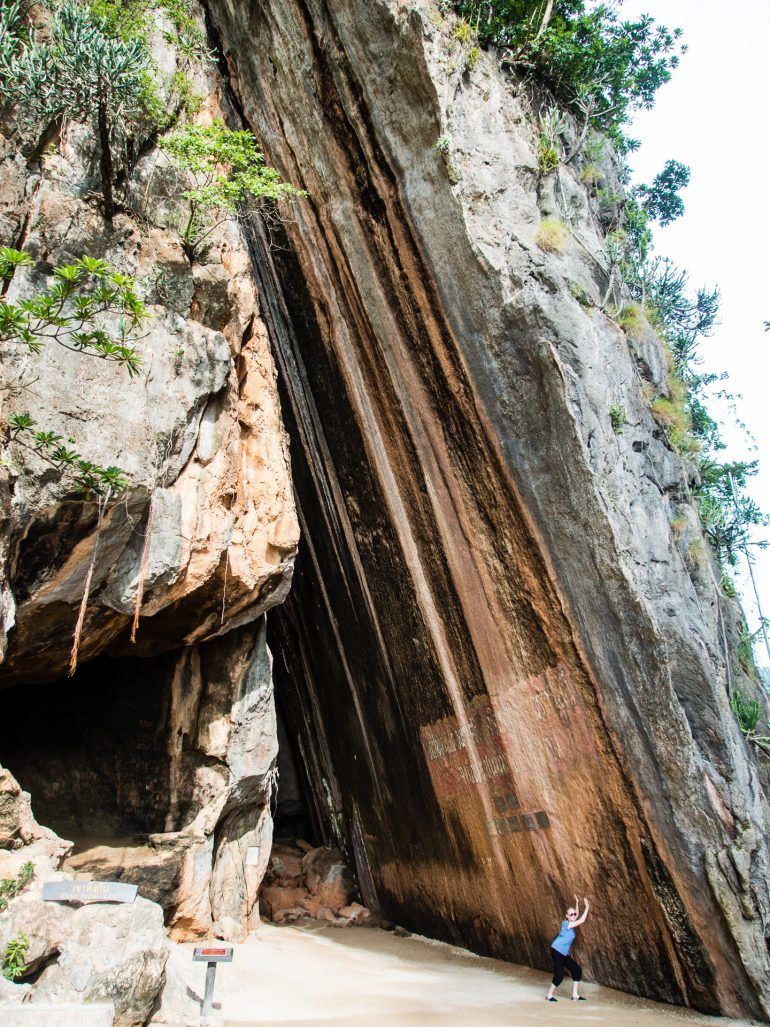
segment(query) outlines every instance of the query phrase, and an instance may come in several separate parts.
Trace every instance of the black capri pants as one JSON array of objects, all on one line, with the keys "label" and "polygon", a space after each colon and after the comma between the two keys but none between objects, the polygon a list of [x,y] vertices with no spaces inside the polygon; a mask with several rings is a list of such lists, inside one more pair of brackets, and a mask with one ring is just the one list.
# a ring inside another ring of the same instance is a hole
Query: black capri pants
[{"label": "black capri pants", "polygon": [[551,947],[550,951],[554,970],[553,979],[552,984],[557,987],[562,983],[566,970],[569,974],[574,982],[580,982],[582,979],[582,970],[579,964],[569,955],[564,955]]}]

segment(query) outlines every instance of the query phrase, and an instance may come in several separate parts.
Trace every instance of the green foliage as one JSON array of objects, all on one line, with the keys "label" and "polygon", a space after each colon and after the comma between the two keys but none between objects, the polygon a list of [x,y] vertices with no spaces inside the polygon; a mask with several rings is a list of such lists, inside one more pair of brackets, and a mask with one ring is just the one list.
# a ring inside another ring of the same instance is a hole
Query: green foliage
[{"label": "green foliage", "polygon": [[[0,2],[0,69],[5,70],[14,59],[22,44],[25,33],[23,14],[23,6],[21,0],[13,0],[9,2]],[[0,96],[2,93],[3,86],[0,82]]]},{"label": "green foliage", "polygon": [[473,24],[480,39],[509,49],[509,61],[523,72],[533,73],[552,90],[555,96],[584,118],[586,124],[613,131],[626,122],[635,109],[652,107],[657,90],[669,79],[683,49],[680,30],[671,30],[659,25],[647,14],[629,22],[620,20],[615,3],[602,3],[591,7],[583,0],[556,0],[551,4],[543,0],[457,0],[455,7],[459,14]]},{"label": "green foliage", "polygon": [[609,409],[609,415],[612,428],[614,433],[619,435],[623,434],[623,427],[629,423],[625,407],[621,405],[612,405]]},{"label": "green foliage", "polygon": [[469,74],[475,69],[481,56],[481,51],[478,46],[474,46],[469,49],[466,59],[465,65],[465,69]]},{"label": "green foliage", "polygon": [[75,442],[50,431],[39,430],[37,423],[28,412],[11,414],[9,418],[9,440],[28,445],[53,467],[62,472],[71,472],[71,481],[73,489],[84,494],[88,500],[94,495],[112,495],[126,492],[130,483],[125,471],[115,466],[104,467],[87,460],[73,448],[68,448]]},{"label": "green foliage", "polygon": [[756,631],[750,632],[746,620],[742,619],[739,628],[739,634],[736,646],[736,653],[740,664],[745,673],[756,680],[761,675],[755,660],[754,644],[766,626],[766,621],[762,622]]},{"label": "green foliage", "polygon": [[175,45],[179,52],[193,62],[199,64],[208,63],[211,59],[204,30],[194,18],[191,0],[158,0],[154,3],[150,0],[87,0],[93,13],[106,22],[111,33],[125,40],[146,39],[152,26],[151,13],[153,9],[160,9],[166,14],[174,29],[166,34],[167,40]]},{"label": "green foliage", "polygon": [[568,286],[569,291],[573,298],[582,306],[586,308],[589,308],[594,305],[590,296],[587,292],[584,287],[575,282],[570,282]]},{"label": "green foliage", "polygon": [[560,152],[556,147],[547,143],[541,135],[539,140],[537,153],[538,163],[541,173],[545,174],[549,174],[556,170],[560,163]]},{"label": "green foliage", "polygon": [[6,980],[15,981],[23,975],[26,965],[26,955],[30,944],[26,934],[21,933],[16,937],[8,940],[2,958],[2,974]]},{"label": "green foliage", "polygon": [[0,66],[0,97],[6,102],[13,102],[30,124],[45,124],[64,118],[94,124],[100,143],[100,169],[107,219],[113,216],[113,151],[117,134],[124,131],[142,114],[146,103],[147,79],[150,63],[145,44],[138,38],[121,39],[111,33],[108,23],[74,0],[63,0],[55,10],[49,30],[31,31],[25,39],[19,39],[16,49]]},{"label": "green foliage", "polygon": [[561,161],[562,151],[560,137],[567,127],[566,119],[556,105],[552,105],[540,116],[540,129],[537,149],[538,163],[541,173],[548,174],[556,170]]},{"label": "green foliage", "polygon": [[[148,315],[131,277],[111,269],[104,260],[83,256],[72,264],[56,266],[53,272],[53,283],[37,295],[11,303],[4,296],[0,298],[0,341],[25,346],[31,353],[40,353],[48,342],[54,342],[68,349],[119,364],[133,377],[141,370],[141,358],[129,341]],[[73,441],[41,428],[28,412],[10,414],[8,424],[10,440],[30,447],[55,468],[71,474],[74,488],[90,498],[93,494],[106,495],[126,491],[129,483],[125,472],[114,466],[102,467],[87,460],[72,447]],[[7,287],[19,268],[30,268],[33,262],[27,252],[0,247],[0,279]]]},{"label": "green foliage", "polygon": [[[72,350],[89,353],[124,366],[131,377],[139,373],[141,361],[136,349],[126,344],[130,333],[136,330],[147,315],[144,305],[137,295],[133,279],[110,268],[103,260],[84,256],[72,264],[56,266],[53,272],[54,283],[38,295],[11,304],[5,297],[0,298],[0,341],[25,345],[31,352],[40,353],[46,342],[54,341]],[[9,283],[19,267],[29,267],[32,262],[28,254],[4,247],[0,249],[0,279]],[[117,332],[110,331],[107,321],[117,318]]]},{"label": "green foliage", "polygon": [[472,26],[468,21],[461,19],[452,32],[452,39],[464,45],[470,44],[475,39],[475,34]]},{"label": "green foliage", "polygon": [[624,308],[618,315],[617,320],[620,325],[629,336],[637,341],[642,339],[649,327],[649,323],[644,309],[642,305],[638,303],[632,303]]},{"label": "green foliage", "polygon": [[761,711],[760,704],[756,699],[744,697],[740,691],[736,691],[730,699],[730,706],[737,719],[742,732],[747,736],[753,734],[759,722]]},{"label": "green foliage", "polygon": [[552,218],[546,218],[542,220],[535,236],[535,243],[546,252],[558,254],[562,254],[565,250],[568,238],[568,231],[563,222]]},{"label": "green foliage", "polygon": [[754,541],[752,537],[754,527],[768,526],[768,519],[747,492],[747,481],[757,472],[757,462],[721,462],[706,453],[699,461],[700,482],[697,492],[697,505],[704,531],[722,566],[736,566],[740,552],[747,552],[751,547],[764,548],[768,545],[764,540]]},{"label": "green foliage", "polygon": [[18,49],[15,57],[5,65],[0,83],[0,93],[5,100],[19,103],[26,118],[37,121],[50,120],[65,115],[74,120],[88,120],[104,107],[111,120],[131,117],[138,112],[142,86],[141,75],[148,65],[146,52],[138,40],[123,41],[110,35],[106,23],[95,17],[79,3],[66,0],[56,8],[48,34],[31,33]]},{"label": "green foliage", "polygon": [[580,175],[580,181],[584,184],[591,188],[595,187],[603,179],[603,174],[600,168],[595,163],[587,163],[582,169]]},{"label": "green foliage", "polygon": [[20,893],[34,877],[35,873],[34,865],[31,861],[27,861],[20,869],[18,875],[14,878],[0,879],[0,912],[5,911],[8,907],[10,900]]},{"label": "green foliage", "polygon": [[657,222],[664,227],[670,224],[684,213],[684,203],[678,192],[689,184],[690,176],[690,168],[675,160],[668,160],[665,164],[663,170],[655,176],[651,185],[637,185],[632,191],[632,196],[640,205],[649,219]]},{"label": "green foliage", "polygon": [[161,141],[161,145],[175,165],[183,171],[189,184],[181,194],[188,204],[187,220],[181,231],[183,244],[188,257],[193,261],[199,257],[208,238],[218,225],[229,219],[248,216],[265,209],[267,204],[278,204],[307,194],[284,181],[276,170],[267,166],[251,132],[230,130],[220,121],[208,126],[188,126]]},{"label": "green foliage", "polygon": [[738,592],[734,582],[727,573],[723,572],[720,581],[720,586],[725,595],[729,598],[734,599],[738,599]]},{"label": "green foliage", "polygon": [[433,148],[437,150],[441,155],[450,184],[454,186],[458,183],[459,179],[451,158],[451,138],[447,135],[442,135],[436,141]]}]

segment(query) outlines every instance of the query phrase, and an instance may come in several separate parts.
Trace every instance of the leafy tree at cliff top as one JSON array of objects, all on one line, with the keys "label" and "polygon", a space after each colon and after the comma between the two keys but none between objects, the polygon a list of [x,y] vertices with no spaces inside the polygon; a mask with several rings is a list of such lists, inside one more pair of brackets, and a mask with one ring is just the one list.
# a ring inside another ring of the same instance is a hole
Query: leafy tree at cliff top
[{"label": "leafy tree at cliff top", "polygon": [[627,22],[618,17],[619,3],[605,3],[591,8],[582,0],[460,0],[454,6],[475,28],[480,39],[508,48],[510,61],[522,70],[530,70],[553,91],[555,95],[585,119],[585,124],[611,131],[626,122],[634,108],[651,108],[657,91],[670,77],[684,48],[680,43],[681,31],[660,26],[648,14]]}]

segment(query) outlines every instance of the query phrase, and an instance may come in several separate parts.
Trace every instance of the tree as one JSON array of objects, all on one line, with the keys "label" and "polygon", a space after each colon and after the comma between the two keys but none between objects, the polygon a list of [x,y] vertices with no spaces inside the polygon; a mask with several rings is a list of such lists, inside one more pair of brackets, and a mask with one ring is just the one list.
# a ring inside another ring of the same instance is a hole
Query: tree
[{"label": "tree", "polygon": [[619,21],[615,3],[603,3],[589,10],[584,0],[557,0],[553,3],[544,3],[540,0],[458,0],[455,5],[458,13],[474,24],[481,40],[506,48],[508,62],[524,73],[532,73],[548,86],[556,96],[580,116],[582,124],[576,143],[564,162],[569,162],[581,148],[590,126],[614,133],[626,121],[634,109],[651,107],[658,89],[668,81],[683,49],[680,29],[670,30],[646,14],[634,21]]},{"label": "tree", "polygon": [[[54,342],[70,350],[91,355],[121,365],[132,378],[139,373],[141,365],[139,354],[128,342],[147,317],[144,305],[137,295],[132,278],[113,270],[102,260],[85,256],[71,265],[59,265],[53,272],[54,282],[35,296],[11,304],[3,295],[0,299],[0,342],[25,346],[31,353],[40,354],[48,342]],[[103,496],[125,491],[129,484],[124,470],[114,466],[102,467],[83,458],[72,446],[75,441],[41,428],[28,412],[12,413],[8,423],[10,440],[29,446],[54,467],[73,476],[73,486],[88,497],[94,494]],[[0,247],[0,277],[5,291],[19,269],[32,267],[33,261],[27,252]]]},{"label": "tree", "polygon": [[211,234],[217,226],[228,220],[244,217],[265,209],[268,204],[275,204],[306,195],[306,193],[283,181],[278,172],[266,165],[252,132],[229,130],[221,121],[208,126],[189,126],[161,140],[160,144],[175,165],[183,171],[190,186],[181,193],[188,206],[187,220],[181,229],[183,245],[190,260],[197,259]]},{"label": "tree", "polygon": [[117,135],[144,110],[150,61],[146,48],[138,38],[121,39],[111,35],[105,21],[94,16],[87,7],[72,0],[65,0],[55,11],[47,38],[38,31],[31,30],[27,39],[21,39],[18,18],[10,21],[9,38],[0,54],[0,94],[5,101],[16,103],[25,119],[33,124],[65,118],[94,123],[100,143],[100,170],[105,216],[109,221],[113,218],[114,147]]},{"label": "tree", "polygon": [[670,224],[684,213],[684,203],[678,192],[689,184],[690,168],[675,160],[668,160],[665,164],[663,170],[656,175],[651,185],[637,185],[632,191],[632,195],[639,203],[649,218],[664,227]]}]

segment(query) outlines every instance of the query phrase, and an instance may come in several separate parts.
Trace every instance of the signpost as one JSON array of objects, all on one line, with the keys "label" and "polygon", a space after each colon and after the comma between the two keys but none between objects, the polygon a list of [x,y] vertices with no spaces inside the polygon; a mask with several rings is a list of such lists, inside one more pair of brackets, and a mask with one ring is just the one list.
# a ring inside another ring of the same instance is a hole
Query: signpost
[{"label": "signpost", "polygon": [[208,1022],[213,1002],[213,994],[217,962],[232,962],[233,956],[233,949],[232,945],[219,944],[194,948],[193,960],[207,963],[205,987],[201,1016],[201,1027],[208,1027]]},{"label": "signpost", "polygon": [[42,897],[44,901],[70,902],[83,904],[107,902],[120,903],[133,903],[137,897],[138,885],[115,882],[62,880],[43,883]]}]

